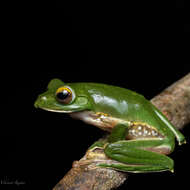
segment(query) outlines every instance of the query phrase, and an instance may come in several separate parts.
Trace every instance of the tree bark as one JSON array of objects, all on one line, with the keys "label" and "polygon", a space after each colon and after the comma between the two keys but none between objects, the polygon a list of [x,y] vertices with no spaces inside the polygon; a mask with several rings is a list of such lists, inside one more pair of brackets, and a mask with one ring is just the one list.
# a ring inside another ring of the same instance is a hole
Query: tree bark
[{"label": "tree bark", "polygon": [[[97,162],[104,161],[108,160],[102,152],[98,150],[95,150],[91,152],[87,151],[82,159],[73,163],[73,167],[71,169],[64,177],[54,188],[53,190],[109,190],[114,189],[120,186],[126,179],[128,175],[127,173],[119,172],[111,169],[105,168],[96,168],[95,165]],[[184,77],[167,88],[162,92],[158,95],[154,97],[151,101],[155,106],[159,108],[174,125],[176,128],[181,129],[187,124],[190,123],[190,73]],[[89,154],[91,155],[91,159],[89,159]]]}]

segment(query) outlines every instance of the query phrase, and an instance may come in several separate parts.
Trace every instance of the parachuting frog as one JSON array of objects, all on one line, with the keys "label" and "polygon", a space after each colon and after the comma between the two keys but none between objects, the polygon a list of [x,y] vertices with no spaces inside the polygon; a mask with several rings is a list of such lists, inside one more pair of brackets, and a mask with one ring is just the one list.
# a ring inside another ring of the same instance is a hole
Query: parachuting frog
[{"label": "parachuting frog", "polygon": [[173,160],[166,155],[171,153],[174,149],[176,137],[179,144],[185,143],[185,138],[152,103],[139,94],[130,90],[110,85],[95,83],[65,83],[58,79],[52,79],[48,85],[47,91],[40,95],[35,102],[35,106],[43,109],[49,111],[64,113],[68,113],[73,117],[77,118],[105,130],[110,131],[110,135],[103,147],[105,155],[109,158],[116,161],[110,164],[108,163],[100,163],[98,167],[106,167],[121,171],[139,173],[150,172],[167,171],[165,170],[173,171],[174,164]]}]

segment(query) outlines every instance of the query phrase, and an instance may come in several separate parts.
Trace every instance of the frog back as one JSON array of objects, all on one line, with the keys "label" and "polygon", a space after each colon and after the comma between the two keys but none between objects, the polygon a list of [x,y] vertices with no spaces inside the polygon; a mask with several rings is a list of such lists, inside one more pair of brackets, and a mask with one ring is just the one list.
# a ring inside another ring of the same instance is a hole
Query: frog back
[{"label": "frog back", "polygon": [[[93,83],[71,83],[70,86],[74,88],[77,94],[82,94],[88,96],[91,106],[92,111],[97,112],[101,112],[109,115],[112,117],[120,119],[131,122],[139,122],[150,126],[160,131],[165,137],[170,133],[171,135],[171,129],[167,127],[167,125],[158,115],[155,110],[158,110],[148,100],[141,95],[133,91],[123,88],[105,84]],[[163,118],[164,116],[160,112],[159,113]]]}]

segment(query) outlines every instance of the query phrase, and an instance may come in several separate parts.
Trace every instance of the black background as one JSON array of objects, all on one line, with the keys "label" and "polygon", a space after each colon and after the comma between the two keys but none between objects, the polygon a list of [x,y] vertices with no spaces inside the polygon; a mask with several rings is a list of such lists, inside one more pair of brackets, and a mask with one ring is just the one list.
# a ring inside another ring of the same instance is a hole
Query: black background
[{"label": "black background", "polygon": [[[186,1],[174,1],[170,3],[163,1],[158,3],[134,1],[125,5],[118,2],[117,4],[109,2],[104,4],[95,2],[91,4],[85,2],[65,4],[61,1],[47,2],[23,2],[10,2],[3,6],[1,29],[2,33],[2,75],[1,107],[3,111],[1,118],[1,136],[0,167],[1,181],[24,181],[26,185],[6,185],[1,183],[0,187],[11,189],[12,188],[27,189],[31,188],[40,189],[52,189],[71,167],[73,161],[81,158],[87,148],[104,133],[98,129],[70,118],[67,115],[47,112],[34,108],[33,104],[37,96],[46,89],[47,83],[53,78],[59,78],[66,82],[97,82],[110,84],[128,88],[143,94],[146,98],[150,99],[171,84],[185,75],[190,71],[189,50],[189,25],[187,9],[188,5]],[[120,189],[137,189],[141,188],[152,189],[162,189],[169,185],[171,189],[180,186],[188,186],[189,156],[189,144],[180,147],[177,146],[176,151],[170,155],[175,161],[175,173],[163,172],[165,173],[130,175],[128,180]],[[183,131],[189,143],[189,127],[187,126]]]}]

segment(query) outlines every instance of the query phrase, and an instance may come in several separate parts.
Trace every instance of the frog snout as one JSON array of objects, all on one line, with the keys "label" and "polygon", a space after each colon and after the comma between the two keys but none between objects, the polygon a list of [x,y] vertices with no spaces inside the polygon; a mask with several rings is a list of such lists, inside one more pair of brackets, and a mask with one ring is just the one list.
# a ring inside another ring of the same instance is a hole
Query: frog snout
[{"label": "frog snout", "polygon": [[41,107],[39,106],[45,104],[47,100],[47,97],[45,96],[39,96],[35,102],[34,106],[37,108]]}]

